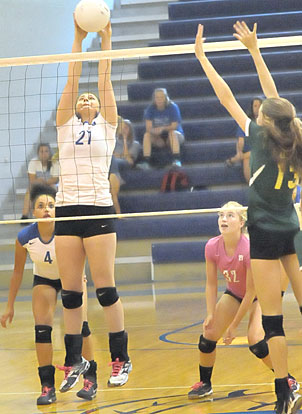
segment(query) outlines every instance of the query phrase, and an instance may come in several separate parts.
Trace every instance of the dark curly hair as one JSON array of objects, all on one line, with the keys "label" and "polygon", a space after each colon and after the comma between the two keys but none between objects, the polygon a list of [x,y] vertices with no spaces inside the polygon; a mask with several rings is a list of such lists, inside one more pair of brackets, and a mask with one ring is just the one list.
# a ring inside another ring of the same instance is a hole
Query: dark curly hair
[{"label": "dark curly hair", "polygon": [[55,188],[47,184],[43,183],[39,183],[33,185],[30,192],[30,199],[33,205],[34,205],[37,198],[42,195],[46,195],[50,196],[55,199],[56,195],[56,191]]}]

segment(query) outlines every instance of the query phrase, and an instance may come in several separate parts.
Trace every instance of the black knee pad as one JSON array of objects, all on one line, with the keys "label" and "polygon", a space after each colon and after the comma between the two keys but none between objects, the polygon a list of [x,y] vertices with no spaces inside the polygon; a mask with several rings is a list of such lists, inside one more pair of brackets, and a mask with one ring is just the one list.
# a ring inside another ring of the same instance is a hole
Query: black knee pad
[{"label": "black knee pad", "polygon": [[257,358],[262,359],[269,355],[269,351],[268,346],[266,340],[264,339],[253,345],[249,346],[249,349]]},{"label": "black knee pad", "polygon": [[209,340],[203,337],[203,335],[200,335],[200,338],[198,347],[201,352],[206,353],[210,353],[214,351],[216,347],[216,341]]},{"label": "black knee pad", "polygon": [[63,307],[67,309],[75,309],[81,307],[83,302],[82,298],[83,294],[83,292],[79,292],[66,290],[62,289],[61,294]]},{"label": "black knee pad", "polygon": [[88,337],[91,333],[89,326],[87,321],[84,321],[82,326],[82,330],[81,333],[83,337]]},{"label": "black knee pad", "polygon": [[265,332],[265,339],[268,340],[273,337],[280,336],[285,336],[285,334],[283,328],[283,315],[278,315],[268,316],[262,315],[262,322],[263,328]]},{"label": "black knee pad", "polygon": [[51,337],[52,327],[47,325],[35,325],[35,343],[51,343]]},{"label": "black knee pad", "polygon": [[100,288],[96,289],[96,294],[99,302],[101,306],[105,307],[110,306],[117,302],[119,298],[116,288],[117,287],[107,287],[103,288]]}]

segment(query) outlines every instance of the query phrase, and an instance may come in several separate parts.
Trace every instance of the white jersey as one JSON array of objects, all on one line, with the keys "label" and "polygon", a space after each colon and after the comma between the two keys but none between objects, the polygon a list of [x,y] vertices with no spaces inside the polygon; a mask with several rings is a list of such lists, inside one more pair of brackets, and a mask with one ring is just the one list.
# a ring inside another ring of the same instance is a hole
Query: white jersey
[{"label": "white jersey", "polygon": [[42,241],[38,229],[38,223],[34,223],[21,230],[18,234],[18,240],[21,245],[26,248],[33,263],[33,273],[38,276],[54,280],[59,278],[59,273],[56,260],[54,235],[48,243]]},{"label": "white jersey", "polygon": [[109,206],[113,205],[110,190],[109,177],[109,172],[113,150],[114,150],[116,140],[115,136],[116,128],[110,124],[99,114],[91,124],[82,121],[75,115],[65,124],[57,128],[57,137],[59,153],[60,174],[59,183],[59,188],[56,197],[56,206],[81,205]]}]

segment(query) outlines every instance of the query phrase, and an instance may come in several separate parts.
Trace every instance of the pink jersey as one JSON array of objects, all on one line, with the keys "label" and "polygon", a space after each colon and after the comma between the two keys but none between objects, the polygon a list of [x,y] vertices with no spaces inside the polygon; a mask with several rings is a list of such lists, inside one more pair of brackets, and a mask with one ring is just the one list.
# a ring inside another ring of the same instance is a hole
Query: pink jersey
[{"label": "pink jersey", "polygon": [[247,271],[250,267],[250,251],[249,240],[246,236],[242,235],[239,241],[234,255],[230,257],[225,253],[224,242],[222,235],[209,239],[205,247],[205,256],[207,260],[215,263],[217,267],[223,275],[227,282],[227,289],[229,290],[237,296],[243,298],[246,291],[246,277]]}]

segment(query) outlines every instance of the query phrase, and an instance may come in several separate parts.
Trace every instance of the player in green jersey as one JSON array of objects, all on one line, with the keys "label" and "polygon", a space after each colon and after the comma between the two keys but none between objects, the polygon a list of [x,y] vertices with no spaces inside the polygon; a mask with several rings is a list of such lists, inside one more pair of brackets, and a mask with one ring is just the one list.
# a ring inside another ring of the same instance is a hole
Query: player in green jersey
[{"label": "player in green jersey", "polygon": [[203,26],[199,25],[195,46],[195,53],[219,100],[238,124],[245,132],[251,147],[251,177],[249,185],[248,224],[250,243],[251,266],[257,295],[262,309],[262,321],[275,375],[275,391],[278,399],[275,408],[277,414],[295,414],[302,405],[302,396],[291,391],[288,384],[287,347],[283,326],[283,317],[282,313],[280,259],[290,280],[302,314],[302,280],[294,245],[294,237],[299,228],[298,220],[292,200],[292,192],[302,174],[302,125],[296,114],[294,106],[287,100],[279,97],[275,84],[258,48],[256,31],[257,25],[250,31],[245,22],[236,22],[234,36],[248,48],[256,67],[263,92],[266,97],[260,108],[257,124],[249,119],[238,103],[229,87],[216,71],[205,55],[203,48]]}]

